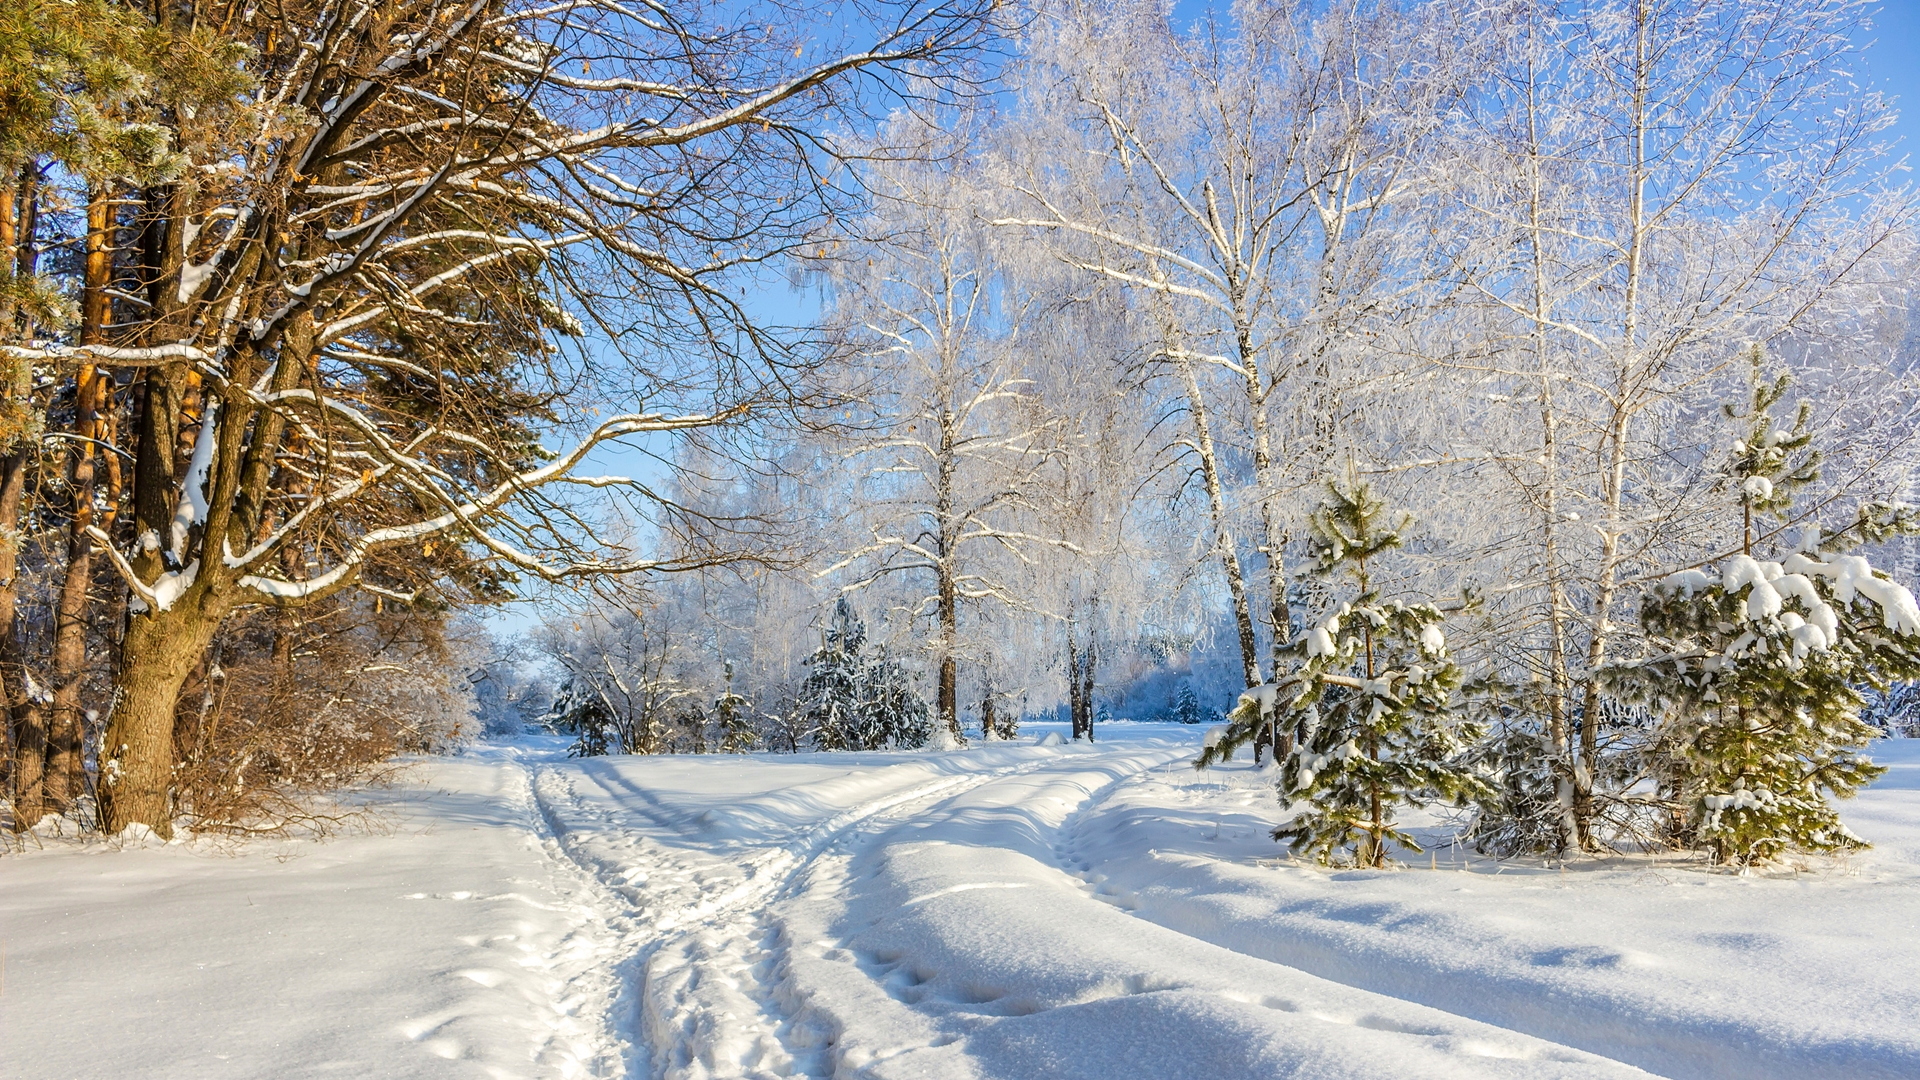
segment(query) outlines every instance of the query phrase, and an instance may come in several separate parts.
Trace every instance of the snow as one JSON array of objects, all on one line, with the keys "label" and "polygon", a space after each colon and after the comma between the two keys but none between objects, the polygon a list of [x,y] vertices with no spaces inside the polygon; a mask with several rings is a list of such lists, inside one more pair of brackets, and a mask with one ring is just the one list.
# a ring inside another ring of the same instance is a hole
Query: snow
[{"label": "snow", "polygon": [[189,529],[196,523],[204,524],[208,519],[210,512],[206,487],[217,437],[216,404],[210,402],[203,417],[181,488],[181,493],[170,528],[171,550],[184,560],[188,550]]},{"label": "snow", "polygon": [[1482,1077],[1870,1078],[1920,1075],[1920,803],[1920,741],[1876,744],[1890,775],[1844,807],[1849,826],[1879,846],[1846,861],[1737,877],[1663,859],[1499,864],[1447,846],[1439,822],[1407,822],[1435,851],[1398,870],[1328,871],[1280,858],[1271,776],[1244,766],[1192,770],[1203,732],[1179,725],[1107,724],[1097,745],[1028,737],[947,752],[564,759],[561,740],[528,739],[422,763],[381,803],[382,825],[322,840],[47,843],[0,859],[0,928],[6,955],[0,1075],[28,1077],[873,1077],[991,1078]]}]

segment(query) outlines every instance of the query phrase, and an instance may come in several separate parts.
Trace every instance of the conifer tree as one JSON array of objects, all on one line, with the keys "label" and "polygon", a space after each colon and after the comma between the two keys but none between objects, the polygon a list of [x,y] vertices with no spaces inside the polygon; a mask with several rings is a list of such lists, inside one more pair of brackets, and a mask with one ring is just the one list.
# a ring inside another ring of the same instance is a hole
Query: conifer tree
[{"label": "conifer tree", "polygon": [[1910,591],[1878,570],[1854,549],[1920,529],[1915,512],[1891,503],[1868,503],[1848,527],[1828,537],[1812,524],[1801,532],[1799,549],[1774,562],[1753,557],[1761,523],[1785,518],[1795,492],[1818,479],[1818,453],[1810,449],[1805,405],[1783,431],[1772,414],[1790,386],[1786,375],[1765,380],[1756,351],[1750,411],[1727,414],[1748,422],[1724,469],[1742,511],[1742,551],[1712,566],[1682,570],[1655,584],[1643,597],[1640,619],[1649,637],[1649,654],[1607,670],[1608,684],[1621,697],[1649,706],[1663,722],[1648,751],[1649,769],[1659,779],[1670,843],[1705,850],[1714,861],[1744,866],[1767,862],[1790,852],[1830,852],[1865,846],[1841,821],[1829,798],[1846,798],[1884,772],[1860,753],[1877,732],[1860,718],[1866,689],[1920,677],[1920,612]]},{"label": "conifer tree", "polygon": [[1400,545],[1409,518],[1394,519],[1366,484],[1351,480],[1347,484],[1328,483],[1328,499],[1310,515],[1312,570],[1336,590],[1344,584],[1351,598],[1330,607],[1284,654],[1293,669],[1283,680],[1243,693],[1226,729],[1210,741],[1196,765],[1203,768],[1225,759],[1274,723],[1293,746],[1280,760],[1282,808],[1302,807],[1292,820],[1274,831],[1274,837],[1327,863],[1385,866],[1389,843],[1422,850],[1393,820],[1397,808],[1422,806],[1436,800],[1459,804],[1491,794],[1486,783],[1457,761],[1477,731],[1458,718],[1455,697],[1463,675],[1448,653],[1437,607],[1381,599],[1369,561]]},{"label": "conifer tree", "polygon": [[811,670],[798,692],[820,748],[827,750],[907,749],[924,746],[932,736],[932,720],[926,703],[913,688],[911,676],[883,645],[869,658],[862,655],[867,628],[844,596],[837,602],[831,624],[823,635],[822,646],[807,661]]},{"label": "conifer tree", "polygon": [[617,719],[611,707],[590,683],[575,677],[564,683],[545,719],[553,728],[574,733],[577,739],[568,749],[568,757],[604,756],[620,745],[617,729]]},{"label": "conifer tree", "polygon": [[745,753],[751,750],[759,740],[758,734],[752,727],[749,714],[750,704],[747,699],[733,690],[734,666],[729,660],[724,666],[725,688],[714,702],[714,714],[719,734],[719,750],[723,753]]},{"label": "conifer tree", "polygon": [[1170,712],[1170,718],[1175,722],[1192,725],[1201,723],[1205,718],[1205,713],[1190,683],[1183,683],[1176,693]]}]

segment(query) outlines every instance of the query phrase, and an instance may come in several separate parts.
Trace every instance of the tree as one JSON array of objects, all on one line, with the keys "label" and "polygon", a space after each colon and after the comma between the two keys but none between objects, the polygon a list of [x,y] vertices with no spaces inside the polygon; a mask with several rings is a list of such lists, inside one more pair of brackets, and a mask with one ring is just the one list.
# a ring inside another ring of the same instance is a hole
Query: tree
[{"label": "tree", "polygon": [[[209,0],[155,5],[148,13],[166,62],[125,110],[171,158],[169,169],[93,185],[90,215],[85,296],[96,304],[75,333],[5,345],[7,359],[72,372],[81,447],[109,443],[105,472],[130,457],[130,484],[98,492],[78,454],[64,623],[83,617],[96,547],[116,571],[129,614],[116,642],[99,786],[104,827],[169,829],[174,703],[222,623],[250,605],[294,610],[355,589],[407,602],[444,587],[489,593],[523,576],[552,582],[689,567],[739,557],[737,550],[651,558],[597,529],[601,515],[566,493],[625,493],[637,512],[671,528],[689,512],[621,478],[572,475],[594,447],[614,439],[702,430],[791,402],[800,355],[747,317],[729,286],[743,271],[790,252],[845,201],[821,168],[839,149],[822,130],[865,113],[860,85],[899,89],[970,47],[989,25],[990,4],[901,2],[872,8],[873,40],[832,54],[806,25],[771,25],[761,12],[721,8],[642,13],[602,0],[556,6],[487,0],[463,7],[314,0],[273,7]],[[568,391],[613,382],[633,409],[580,429]],[[571,428],[577,443],[554,453],[541,440]],[[566,351],[591,322],[598,346]],[[70,674],[74,635],[67,635],[56,668]]]},{"label": "tree", "polygon": [[1169,718],[1178,723],[1193,725],[1205,722],[1207,718],[1206,711],[1200,704],[1191,684],[1182,682],[1169,709]]},{"label": "tree", "polygon": [[[123,181],[169,179],[183,164],[139,100],[156,81],[160,56],[185,54],[206,43],[206,34],[169,40],[128,8],[107,2],[50,3],[16,0],[0,8],[0,178],[0,345],[10,348],[0,365],[0,563],[0,686],[14,718],[13,758],[15,827],[28,828],[47,810],[64,810],[86,786],[81,753],[86,714],[80,698],[86,669],[96,475],[102,468],[97,446],[112,433],[111,377],[93,366],[81,366],[72,385],[71,423],[54,461],[41,461],[37,446],[57,394],[37,395],[31,354],[18,351],[38,338],[63,333],[85,342],[100,342],[108,322],[109,254],[105,246],[111,196]],[[63,458],[67,475],[53,485],[67,541],[50,661],[42,671],[46,693],[33,691],[18,616],[21,521],[31,499],[29,471],[53,468]],[[64,177],[83,189],[86,222],[77,306],[42,265],[44,211],[60,199],[47,189],[50,174]],[[110,457],[103,463],[110,481],[118,481],[120,462]]]},{"label": "tree", "polygon": [[871,656],[861,655],[866,642],[866,626],[845,597],[837,600],[830,625],[822,630],[822,646],[807,661],[811,669],[796,695],[812,726],[814,741],[824,750],[914,749],[925,745],[933,735],[927,705],[912,688],[912,678],[882,645]]},{"label": "tree", "polygon": [[541,648],[564,674],[561,691],[550,714],[553,722],[583,734],[577,751],[583,755],[607,753],[658,754],[693,749],[680,723],[687,703],[702,691],[684,676],[683,667],[688,650],[682,635],[657,611],[639,614],[620,607],[551,618],[540,632]]},{"label": "tree", "polygon": [[[868,228],[882,239],[861,246],[844,267],[839,305],[850,335],[864,340],[869,365],[857,394],[874,432],[847,453],[868,468],[855,497],[867,538],[821,572],[821,577],[849,573],[851,590],[900,574],[932,586],[910,605],[914,615],[932,615],[937,714],[954,740],[960,740],[960,671],[969,654],[961,619],[964,606],[1018,607],[1023,601],[993,556],[1029,560],[1029,549],[1066,543],[1024,527],[1021,518],[1034,504],[1036,477],[1045,463],[1050,415],[1020,405],[1031,392],[1026,341],[1040,304],[1020,279],[1000,272],[989,233],[971,216],[979,179],[952,165],[917,162],[877,169],[873,181],[883,194]],[[953,153],[954,143],[935,144]]]},{"label": "tree", "polygon": [[734,666],[730,661],[725,663],[725,690],[714,700],[713,711],[719,734],[719,751],[723,753],[745,753],[752,749],[761,739],[751,723],[751,702],[733,690]]},{"label": "tree", "polygon": [[1404,373],[1426,382],[1435,411],[1404,410],[1380,440],[1382,467],[1423,469],[1432,501],[1422,517],[1461,538],[1454,559],[1501,583],[1469,645],[1483,641],[1502,681],[1527,688],[1523,710],[1511,748],[1552,748],[1547,758],[1510,771],[1546,785],[1523,800],[1540,808],[1567,800],[1565,825],[1539,834],[1545,850],[1599,850],[1632,836],[1631,755],[1642,734],[1607,697],[1601,674],[1619,650],[1636,650],[1630,581],[1656,573],[1682,550],[1703,559],[1726,542],[1726,521],[1703,479],[1719,450],[1702,431],[1748,341],[1807,351],[1829,333],[1833,403],[1887,383],[1887,368],[1865,340],[1841,328],[1872,312],[1913,198],[1893,183],[1880,145],[1891,114],[1877,93],[1861,93],[1854,79],[1853,33],[1866,9],[1848,0],[1774,0],[1734,5],[1637,0],[1609,5],[1514,4],[1482,25],[1489,78],[1464,103],[1448,133],[1449,199],[1432,204],[1429,318],[1408,321],[1404,351],[1435,356],[1437,368]]},{"label": "tree", "polygon": [[567,754],[573,757],[603,756],[620,746],[618,719],[602,694],[585,679],[569,679],[561,687],[544,720],[557,729],[574,732],[577,737]]},{"label": "tree", "polygon": [[1442,800],[1459,806],[1492,794],[1486,783],[1461,761],[1465,749],[1480,733],[1459,718],[1456,695],[1463,674],[1446,649],[1441,612],[1432,605],[1383,600],[1377,591],[1370,562],[1401,544],[1409,519],[1390,520],[1385,504],[1363,483],[1328,484],[1328,497],[1310,518],[1315,573],[1350,584],[1352,596],[1328,609],[1289,652],[1294,664],[1286,680],[1244,694],[1222,736],[1209,742],[1195,766],[1205,768],[1256,738],[1274,716],[1293,738],[1292,753],[1280,759],[1282,807],[1304,807],[1272,835],[1328,864],[1349,858],[1355,866],[1385,866],[1390,842],[1415,851],[1422,850],[1392,819],[1395,808]]},{"label": "tree", "polygon": [[[1462,83],[1456,35],[1447,31],[1444,5],[1346,2],[1242,6],[1181,33],[1158,4],[1062,5],[1037,30],[1024,86],[1029,120],[1050,132],[1013,176],[1020,209],[994,219],[1000,225],[1052,235],[1064,262],[1135,292],[1159,332],[1152,356],[1178,384],[1189,432],[1183,447],[1195,457],[1209,505],[1213,556],[1220,561],[1234,614],[1246,687],[1263,682],[1246,568],[1238,545],[1235,500],[1252,509],[1255,553],[1266,563],[1264,629],[1276,664],[1293,632],[1287,569],[1289,487],[1311,483],[1333,457],[1340,413],[1340,353],[1389,302],[1398,205],[1415,187],[1424,143]],[[1245,485],[1234,485],[1235,458],[1245,460]],[[1059,143],[1077,148],[1062,160]]]},{"label": "tree", "polygon": [[1908,590],[1879,572],[1854,548],[1920,530],[1915,512],[1887,504],[1868,504],[1849,527],[1827,537],[1811,524],[1799,548],[1777,562],[1756,560],[1752,554],[1757,515],[1787,518],[1795,491],[1817,481],[1818,454],[1808,448],[1807,407],[1799,408],[1792,427],[1781,431],[1771,413],[1790,387],[1786,376],[1765,380],[1756,349],[1750,412],[1727,414],[1747,422],[1724,470],[1743,515],[1742,551],[1711,567],[1686,569],[1656,582],[1641,600],[1641,622],[1648,635],[1648,654],[1605,671],[1611,689],[1654,709],[1662,725],[1645,753],[1646,769],[1657,781],[1668,842],[1706,850],[1714,861],[1749,866],[1792,852],[1828,852],[1865,846],[1840,820],[1830,798],[1846,798],[1884,772],[1860,753],[1877,732],[1861,718],[1866,688],[1885,691],[1892,683],[1920,677],[1920,608]]}]

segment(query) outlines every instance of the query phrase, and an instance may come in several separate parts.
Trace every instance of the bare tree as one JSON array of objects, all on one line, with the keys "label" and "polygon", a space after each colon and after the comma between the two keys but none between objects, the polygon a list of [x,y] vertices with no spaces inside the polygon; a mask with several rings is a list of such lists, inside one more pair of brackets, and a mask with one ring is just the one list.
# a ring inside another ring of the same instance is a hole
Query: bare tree
[{"label": "bare tree", "polygon": [[[1275,665],[1292,632],[1285,558],[1290,539],[1286,493],[1309,485],[1337,449],[1337,346],[1396,291],[1381,250],[1392,241],[1393,209],[1417,187],[1421,145],[1460,83],[1436,6],[1354,2],[1238,8],[1226,19],[1209,16],[1189,32],[1172,29],[1159,5],[1060,5],[1035,36],[1035,71],[1027,76],[1028,115],[1058,117],[1048,134],[1084,147],[1065,168],[1054,153],[1034,154],[1013,181],[1027,206],[995,223],[1056,233],[1068,262],[1144,294],[1161,327],[1159,355],[1185,394],[1193,452],[1211,505],[1216,549],[1233,600],[1247,685],[1264,681],[1232,519],[1228,450],[1245,455],[1258,554],[1266,561],[1266,623]],[[1201,369],[1222,376],[1224,400]]]},{"label": "bare tree", "polygon": [[841,316],[869,341],[862,397],[876,431],[872,438],[852,443],[847,455],[865,471],[860,506],[867,538],[819,573],[823,576],[848,574],[847,591],[895,574],[930,578],[931,592],[911,603],[913,613],[933,615],[938,718],[959,739],[962,604],[1026,605],[1010,577],[997,570],[995,556],[1027,561],[1030,549],[1066,542],[1026,527],[1037,475],[1045,460],[1049,416],[1017,406],[1032,387],[1024,338],[1039,301],[997,270],[989,234],[970,210],[977,179],[947,168],[916,164],[880,170],[874,184],[882,197],[871,225],[882,240],[847,259],[841,279]]}]

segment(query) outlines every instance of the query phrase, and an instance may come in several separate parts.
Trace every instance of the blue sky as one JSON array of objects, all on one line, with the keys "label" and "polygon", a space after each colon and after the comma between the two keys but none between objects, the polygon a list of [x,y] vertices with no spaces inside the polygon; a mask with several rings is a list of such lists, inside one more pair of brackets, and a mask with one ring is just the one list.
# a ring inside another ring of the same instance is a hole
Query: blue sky
[{"label": "blue sky", "polygon": [[1916,144],[1920,144],[1920,0],[1890,0],[1874,18],[1872,30],[1862,36],[1862,44],[1867,45],[1863,75],[1865,82],[1894,96],[1906,114],[1894,131],[1900,138],[1900,150],[1907,156],[1913,156]]}]

